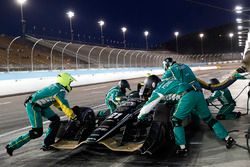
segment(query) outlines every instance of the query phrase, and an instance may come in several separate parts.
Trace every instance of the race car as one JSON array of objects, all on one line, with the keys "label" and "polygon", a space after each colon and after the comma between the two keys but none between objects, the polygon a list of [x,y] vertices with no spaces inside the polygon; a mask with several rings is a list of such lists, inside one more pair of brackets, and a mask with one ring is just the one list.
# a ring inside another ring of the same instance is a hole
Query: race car
[{"label": "race car", "polygon": [[[179,98],[173,95],[169,96],[155,107],[154,111],[149,113],[144,121],[137,122],[137,117],[140,110],[146,101],[144,98],[139,98],[139,91],[134,91],[128,96],[127,100],[122,102],[120,106],[115,111],[115,112],[102,121],[100,125],[96,125],[96,120],[94,112],[91,108],[81,107],[74,107],[74,111],[77,111],[78,118],[80,118],[80,122],[64,122],[60,129],[58,136],[59,140],[51,147],[58,149],[74,149],[84,145],[92,145],[90,146],[102,145],[113,151],[126,152],[132,152],[139,151],[143,154],[154,154],[165,148],[169,149],[173,147],[175,142],[171,120],[171,116],[175,108],[175,106]],[[190,123],[189,119],[186,124]]]}]

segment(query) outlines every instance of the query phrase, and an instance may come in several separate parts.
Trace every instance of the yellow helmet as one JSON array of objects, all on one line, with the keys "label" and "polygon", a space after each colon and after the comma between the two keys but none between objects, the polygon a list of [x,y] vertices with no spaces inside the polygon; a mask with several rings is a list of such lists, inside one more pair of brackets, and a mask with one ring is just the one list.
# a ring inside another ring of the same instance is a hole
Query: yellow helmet
[{"label": "yellow helmet", "polygon": [[71,85],[70,87],[71,82],[76,81],[75,78],[74,78],[69,74],[65,72],[63,72],[59,74],[57,78],[57,82],[61,85],[65,87],[68,92],[70,92],[72,89]]}]

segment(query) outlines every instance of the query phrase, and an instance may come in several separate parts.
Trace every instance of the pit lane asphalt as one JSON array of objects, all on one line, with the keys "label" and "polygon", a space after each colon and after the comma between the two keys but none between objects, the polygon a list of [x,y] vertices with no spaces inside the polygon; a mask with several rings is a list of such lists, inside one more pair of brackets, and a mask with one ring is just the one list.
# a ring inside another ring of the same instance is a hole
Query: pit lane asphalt
[{"label": "pit lane asphalt", "polygon": [[[87,150],[83,147],[73,151],[67,151],[45,152],[39,150],[42,140],[42,138],[31,141],[26,145],[14,152],[14,157],[9,157],[5,152],[4,147],[9,140],[14,138],[28,130],[29,129],[19,130],[16,129],[24,128],[29,125],[25,110],[23,106],[23,101],[27,95],[20,96],[16,96],[3,98],[0,99],[0,162],[1,166],[84,166],[227,166],[249,166],[250,160],[249,155],[246,151],[236,147],[231,150],[226,150],[224,143],[216,139],[205,125],[201,125],[201,130],[196,132],[194,136],[190,140],[190,155],[186,158],[170,158],[166,155],[163,154],[158,157],[151,158],[136,154],[132,154],[116,153],[101,149],[89,149]],[[104,98],[106,93],[116,82],[111,82],[109,83],[80,87],[73,89],[68,98],[71,105],[91,106],[100,106],[99,109],[103,107]],[[244,132],[249,126],[249,116],[245,116],[238,120],[232,121],[224,121],[222,122],[228,130],[237,129],[242,131],[239,133],[233,133],[232,136],[236,138],[239,144],[245,145]],[[212,70],[196,72],[199,78],[206,80],[213,77],[224,79],[228,76],[237,65],[229,66],[228,65],[218,70]],[[242,88],[249,82],[247,81],[241,82],[237,82],[229,88],[235,97]],[[246,107],[246,92],[243,92],[236,104],[242,108]],[[133,90],[136,88],[136,84],[144,79],[139,79],[129,80],[130,83]],[[244,109],[237,109],[238,111],[245,112]],[[213,113],[214,112],[218,111],[211,108]],[[7,134],[10,130],[14,133]],[[63,114],[57,111],[61,116]]]}]

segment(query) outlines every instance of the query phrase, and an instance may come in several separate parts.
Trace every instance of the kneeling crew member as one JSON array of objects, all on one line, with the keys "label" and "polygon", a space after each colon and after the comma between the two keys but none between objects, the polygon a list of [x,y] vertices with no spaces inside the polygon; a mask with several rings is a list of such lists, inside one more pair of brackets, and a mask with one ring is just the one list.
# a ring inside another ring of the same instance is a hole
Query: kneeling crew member
[{"label": "kneeling crew member", "polygon": [[[236,104],[236,103],[232,97],[232,96],[228,88],[226,88],[222,90],[214,91],[213,93],[207,100],[208,103],[212,102],[217,99],[222,105],[222,106],[219,111],[216,117],[216,119],[223,120],[230,120],[238,118],[241,116],[241,112],[233,112],[235,108]],[[218,79],[214,78],[210,80],[211,84],[218,84],[220,83]]]}]

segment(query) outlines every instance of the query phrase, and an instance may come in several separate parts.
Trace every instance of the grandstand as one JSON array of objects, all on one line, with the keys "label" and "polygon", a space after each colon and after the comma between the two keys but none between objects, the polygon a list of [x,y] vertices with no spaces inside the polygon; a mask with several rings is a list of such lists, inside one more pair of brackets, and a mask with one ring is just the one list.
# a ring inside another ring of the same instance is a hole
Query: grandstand
[{"label": "grandstand", "polygon": [[[198,54],[194,55],[178,55],[173,52],[167,51],[153,51],[131,50],[116,48],[112,48],[108,46],[100,46],[77,43],[71,43],[60,41],[56,41],[44,39],[38,39],[28,35],[19,38],[14,41],[11,41],[15,38],[2,35],[0,37],[0,71],[22,71],[45,70],[75,69],[107,68],[139,67],[160,67],[163,59],[167,57],[172,57],[179,62],[192,63],[203,63],[227,60],[230,59],[231,54],[206,54],[202,55]],[[237,57],[239,57],[237,52]]]}]

